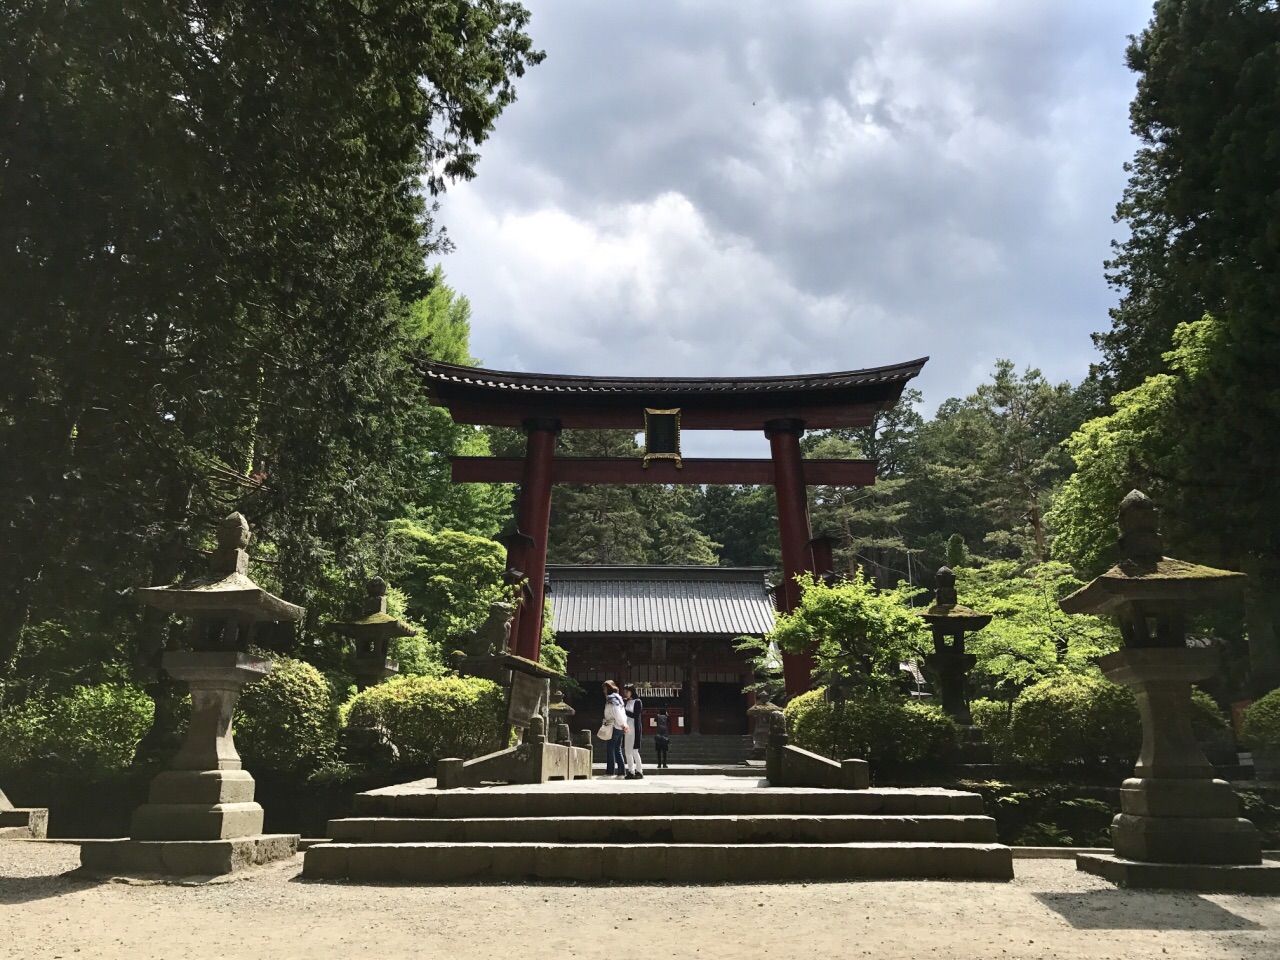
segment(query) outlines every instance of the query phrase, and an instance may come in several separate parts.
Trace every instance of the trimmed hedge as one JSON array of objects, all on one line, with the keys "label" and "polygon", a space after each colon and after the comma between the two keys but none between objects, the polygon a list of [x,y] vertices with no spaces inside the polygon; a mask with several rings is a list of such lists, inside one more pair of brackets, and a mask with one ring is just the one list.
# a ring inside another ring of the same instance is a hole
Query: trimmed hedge
[{"label": "trimmed hedge", "polygon": [[836,759],[857,758],[886,763],[942,760],[957,741],[957,729],[953,721],[938,706],[905,701],[895,696],[858,690],[841,705],[826,703],[824,689],[820,688],[795,698],[785,708],[790,744]]},{"label": "trimmed hedge", "polygon": [[394,679],[356,694],[344,709],[348,726],[382,726],[400,750],[402,760],[429,765],[444,757],[472,758],[501,748],[509,741],[510,731],[506,716],[506,699],[502,687],[490,681],[476,678],[446,677],[407,677]]},{"label": "trimmed hedge", "polygon": [[122,770],[131,763],[136,746],[151,725],[155,705],[140,687],[127,684],[76,686],[68,694],[48,699],[33,699],[0,716],[0,769],[11,770],[37,768],[51,775],[96,778]]},{"label": "trimmed hedge", "polygon": [[[972,716],[1001,762],[1018,762],[1046,770],[1076,765],[1096,765],[1106,761],[1129,763],[1136,761],[1142,738],[1141,722],[1136,700],[1130,690],[1100,678],[1066,674],[1042,681],[1024,690],[1012,704],[981,699],[971,703]],[[1226,732],[1227,724],[1212,697],[1193,687],[1191,707],[1192,728],[1200,742],[1211,741]]]},{"label": "trimmed hedge", "polygon": [[235,743],[246,768],[252,772],[269,770],[289,775],[307,775],[335,758],[339,725],[337,709],[329,683],[321,672],[311,664],[270,653],[274,668],[264,678],[245,687],[238,701],[234,724]]},{"label": "trimmed hedge", "polygon": [[1280,751],[1280,689],[1276,689],[1255,701],[1244,713],[1241,734],[1244,741],[1255,751]]}]

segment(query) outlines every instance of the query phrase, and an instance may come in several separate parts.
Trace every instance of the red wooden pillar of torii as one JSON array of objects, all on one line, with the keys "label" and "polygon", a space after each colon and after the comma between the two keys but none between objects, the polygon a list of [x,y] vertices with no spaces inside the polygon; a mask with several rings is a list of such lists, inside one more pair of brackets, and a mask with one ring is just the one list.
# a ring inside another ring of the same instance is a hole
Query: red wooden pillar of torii
[{"label": "red wooden pillar of torii", "polygon": [[[777,594],[777,607],[782,612],[790,612],[800,604],[800,589],[795,578],[800,574],[812,571],[810,549],[810,534],[803,463],[799,441],[804,432],[804,421],[797,419],[768,420],[763,426],[769,439],[774,469],[774,485],[779,526],[783,580]],[[783,652],[785,690],[789,696],[799,695],[810,688],[815,660],[810,653],[792,654]]]},{"label": "red wooden pillar of torii", "polygon": [[539,660],[544,603],[546,558],[549,530],[554,451],[561,424],[557,419],[527,419],[522,424],[528,439],[520,492],[519,515],[519,529],[533,539],[523,554],[524,572],[527,576],[527,589],[513,626],[515,654],[535,662]]}]

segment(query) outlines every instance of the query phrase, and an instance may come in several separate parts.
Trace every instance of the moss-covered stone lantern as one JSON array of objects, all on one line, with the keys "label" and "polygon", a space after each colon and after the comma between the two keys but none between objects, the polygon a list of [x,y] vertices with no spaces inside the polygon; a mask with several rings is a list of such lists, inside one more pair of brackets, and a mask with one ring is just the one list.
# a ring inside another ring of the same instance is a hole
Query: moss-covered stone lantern
[{"label": "moss-covered stone lantern", "polygon": [[1124,885],[1280,892],[1280,864],[1262,865],[1259,834],[1251,822],[1238,816],[1238,801],[1228,782],[1218,779],[1192,733],[1190,710],[1192,683],[1212,677],[1218,667],[1215,650],[1186,646],[1186,624],[1191,613],[1241,595],[1245,575],[1164,557],[1156,504],[1136,489],[1123,498],[1118,514],[1121,562],[1059,603],[1065,613],[1112,616],[1123,635],[1124,648],[1099,660],[1106,677],[1133,690],[1141,713],[1143,740],[1134,776],[1121,785],[1121,811],[1112,822],[1113,855],[1079,855],[1077,867]]},{"label": "moss-covered stone lantern", "polygon": [[82,863],[88,870],[183,874],[215,874],[295,854],[297,835],[263,835],[264,809],[254,801],[255,781],[243,768],[233,740],[232,717],[242,687],[265,676],[273,667],[269,660],[247,653],[257,623],[301,620],[305,611],[258,586],[248,575],[250,528],[242,514],[232,513],[219,524],[207,574],[179,584],[139,589],[141,603],[187,618],[189,628],[183,650],[165,652],[161,667],[173,678],[186,682],[191,694],[191,713],[184,741],[167,770],[157,775],[150,785],[149,801],[133,813],[129,840],[91,841],[81,846]]},{"label": "moss-covered stone lantern", "polygon": [[332,623],[332,630],[351,639],[354,650],[354,662],[353,673],[360,691],[396,674],[399,668],[398,662],[389,657],[390,643],[393,639],[417,635],[416,629],[387,613],[387,584],[381,577],[374,577],[366,583],[367,596],[359,620]]}]

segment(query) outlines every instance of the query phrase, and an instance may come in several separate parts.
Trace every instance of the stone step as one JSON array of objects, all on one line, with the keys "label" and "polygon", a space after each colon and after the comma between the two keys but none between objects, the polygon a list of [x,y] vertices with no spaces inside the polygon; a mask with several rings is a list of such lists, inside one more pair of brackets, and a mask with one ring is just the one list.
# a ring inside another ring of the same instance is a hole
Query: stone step
[{"label": "stone step", "polygon": [[447,819],[583,816],[592,817],[705,816],[747,816],[771,814],[814,816],[853,814],[892,816],[948,815],[983,815],[983,800],[979,794],[936,788],[881,788],[846,790],[766,787],[735,790],[700,789],[696,785],[675,790],[655,777],[640,781],[617,781],[632,789],[611,790],[612,782],[592,782],[580,788],[569,785],[547,791],[495,788],[435,790],[422,781],[360,793],[354,798],[353,813],[358,817],[438,818]]},{"label": "stone step", "polygon": [[817,816],[765,815],[745,817],[724,816],[491,818],[447,819],[401,818],[352,818],[329,821],[328,834],[333,841],[384,844],[432,842],[474,843],[715,844],[835,844],[878,842],[992,843],[997,841],[996,821],[986,816],[905,816],[849,815]]},{"label": "stone step", "polygon": [[740,845],[702,844],[615,844],[455,843],[355,844],[332,842],[307,849],[302,876],[309,879],[432,883],[457,881],[516,880],[529,878],[585,881],[758,882],[789,880],[836,880],[872,878],[950,878],[1008,880],[1013,876],[1010,848],[996,844],[864,843],[836,844],[762,844]]},{"label": "stone step", "polygon": [[0,839],[41,839],[47,836],[48,810],[44,808],[12,808],[0,810]]}]

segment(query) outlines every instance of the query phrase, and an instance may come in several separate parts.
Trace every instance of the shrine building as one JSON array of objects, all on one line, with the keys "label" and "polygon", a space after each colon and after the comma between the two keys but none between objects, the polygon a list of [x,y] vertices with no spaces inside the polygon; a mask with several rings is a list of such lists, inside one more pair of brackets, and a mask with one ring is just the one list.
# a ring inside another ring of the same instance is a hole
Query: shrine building
[{"label": "shrine building", "polygon": [[667,708],[673,734],[739,735],[747,733],[750,698],[742,689],[754,680],[750,655],[734,649],[738,637],[762,637],[773,628],[775,601],[763,567],[550,565],[546,568],[556,641],[568,650],[568,673],[583,690],[574,700],[576,728],[596,729],[603,715],[602,680],[634,684],[644,704],[646,732],[651,732],[658,708]]}]

